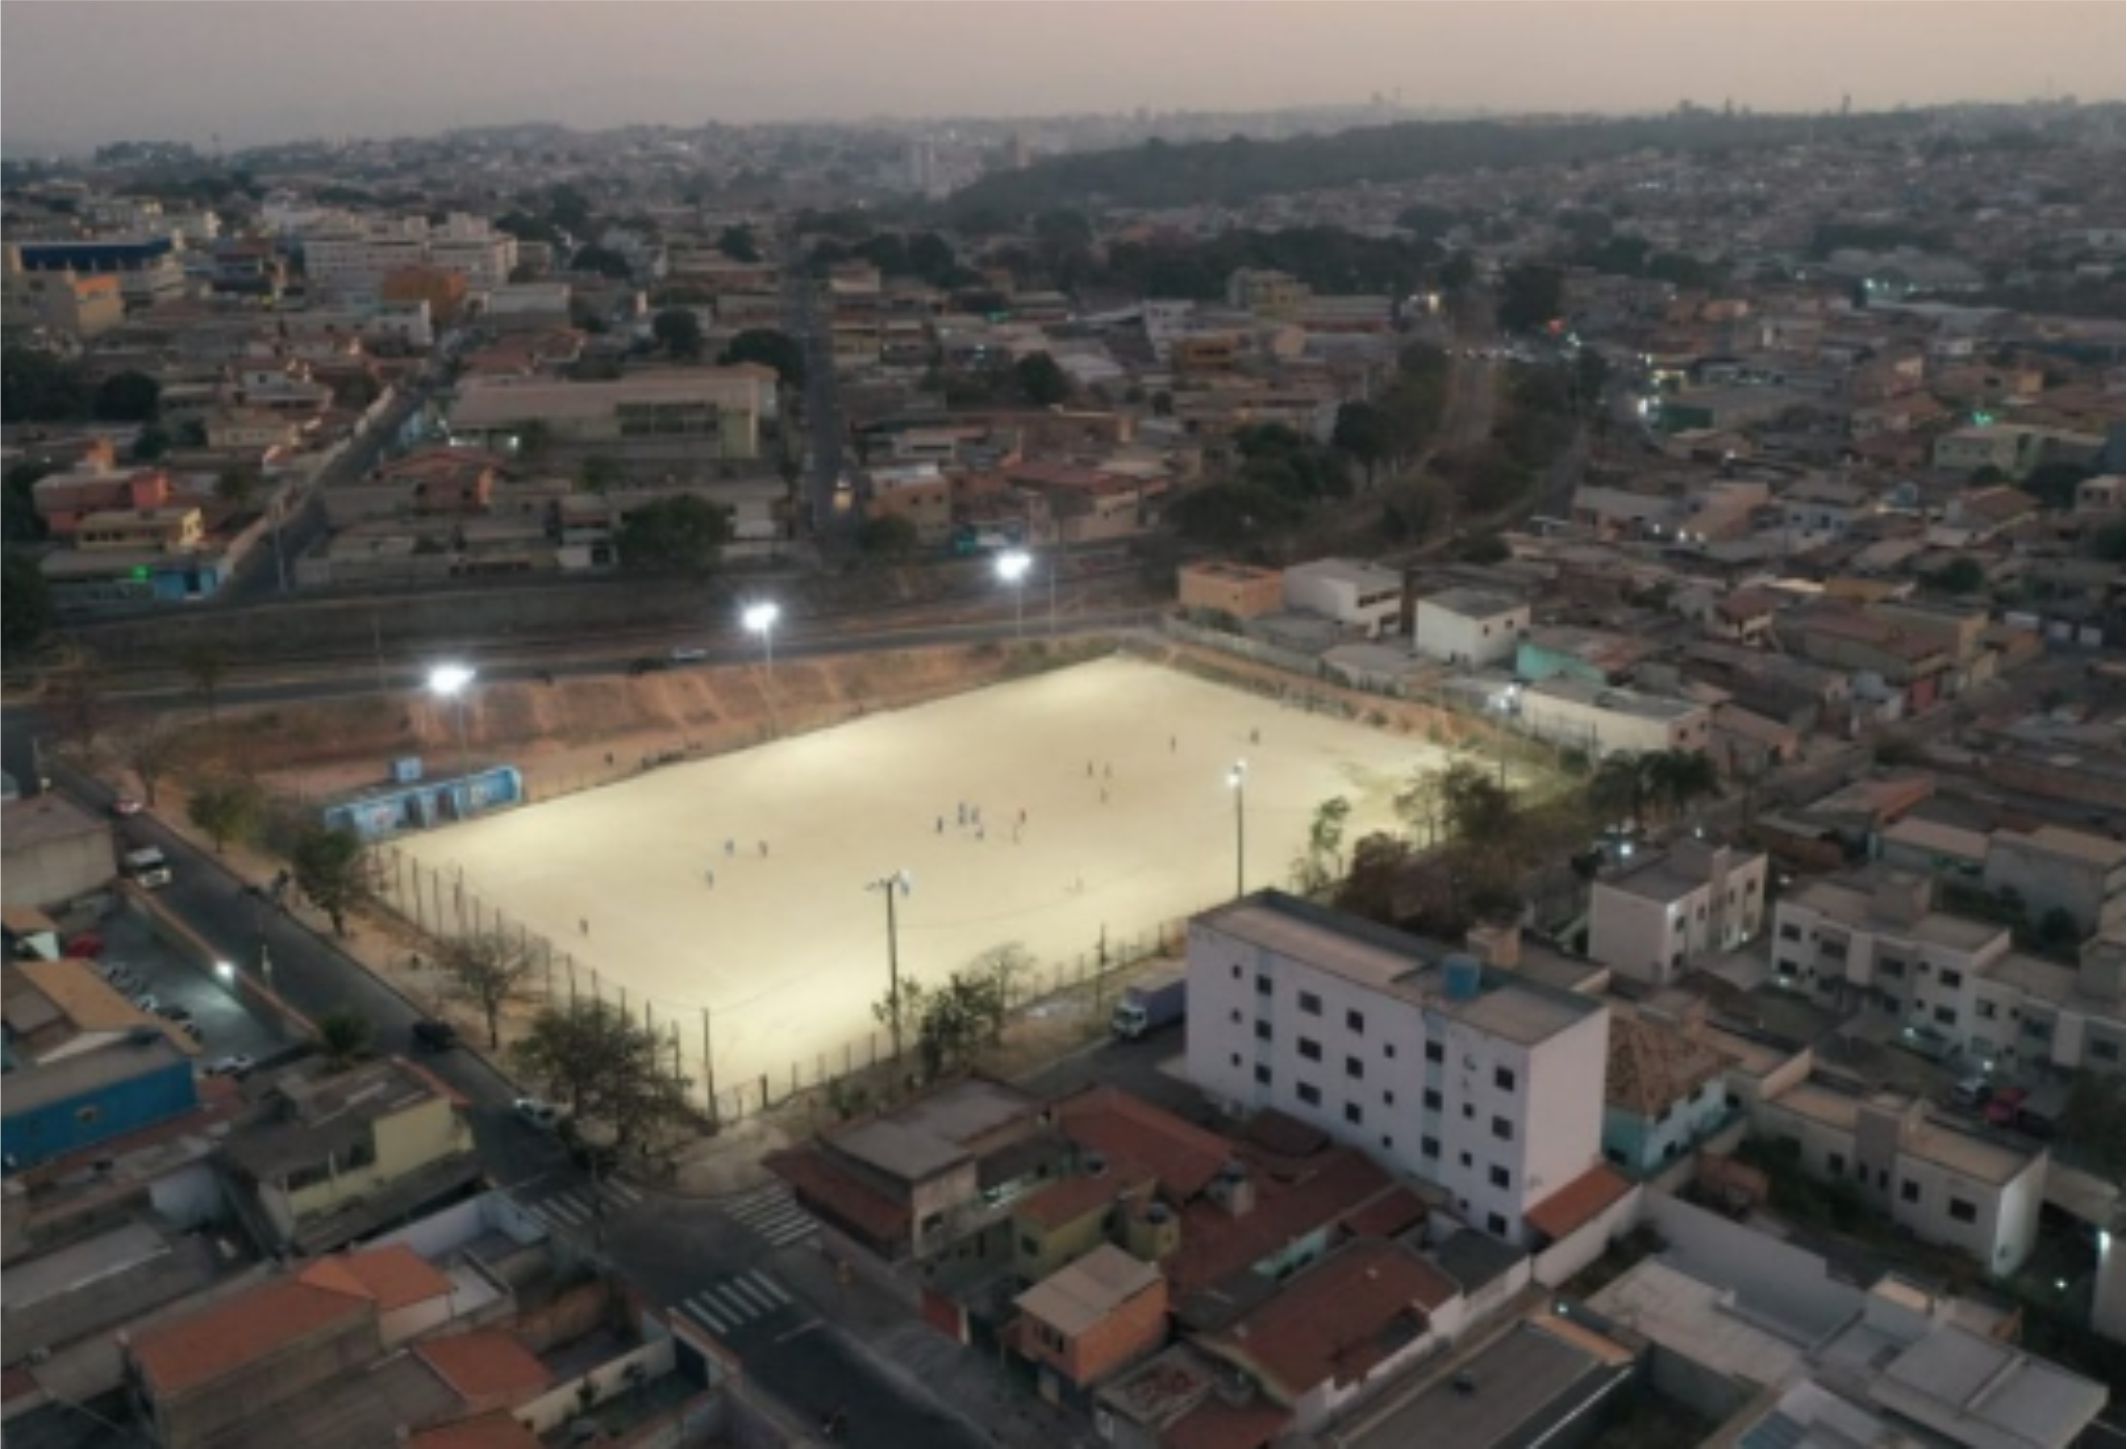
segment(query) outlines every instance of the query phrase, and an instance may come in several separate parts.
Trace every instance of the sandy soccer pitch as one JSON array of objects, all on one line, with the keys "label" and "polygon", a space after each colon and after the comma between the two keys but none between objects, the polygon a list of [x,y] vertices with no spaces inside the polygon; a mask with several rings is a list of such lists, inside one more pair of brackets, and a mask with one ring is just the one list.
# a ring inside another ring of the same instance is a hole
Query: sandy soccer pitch
[{"label": "sandy soccer pitch", "polygon": [[599,971],[607,1000],[623,985],[633,1010],[651,997],[659,1024],[677,1022],[688,1071],[700,1079],[701,1007],[711,1008],[718,1090],[771,1076],[779,1092],[795,1063],[803,1082],[887,1048],[869,1008],[887,989],[885,905],[865,883],[905,868],[914,888],[896,902],[902,972],[930,984],[994,946],[1022,944],[1048,973],[1094,957],[1102,936],[1119,945],[1233,895],[1236,803],[1226,773],[1245,757],[1246,879],[1251,888],[1286,882],[1316,805],[1336,794],[1353,803],[1346,844],[1389,820],[1392,794],[1414,769],[1447,763],[1440,748],[1261,698],[1139,661],[1110,658],[699,762],[396,842],[425,866],[462,876],[479,898]]}]

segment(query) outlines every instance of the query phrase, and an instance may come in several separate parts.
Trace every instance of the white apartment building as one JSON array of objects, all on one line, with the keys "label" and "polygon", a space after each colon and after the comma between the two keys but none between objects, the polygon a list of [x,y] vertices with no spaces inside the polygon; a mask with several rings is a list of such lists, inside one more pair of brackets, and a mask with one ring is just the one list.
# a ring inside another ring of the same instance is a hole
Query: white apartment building
[{"label": "white apartment building", "polygon": [[1641,753],[1674,750],[1703,751],[1707,743],[1711,716],[1704,706],[1681,699],[1646,694],[1559,675],[1528,685],[1519,695],[1519,711],[1528,732],[1566,748],[1581,750],[1594,760],[1615,753]]},{"label": "white apartment building", "polygon": [[1794,1085],[1755,1107],[1752,1125],[1762,1136],[1794,1143],[1804,1171],[1823,1181],[1848,1181],[1870,1203],[1922,1241],[1957,1247],[2000,1276],[2013,1272],[2028,1257],[2036,1238],[2049,1161],[2045,1151],[2027,1152],[1928,1117],[1928,1102],[1889,1092],[1863,1096],[1813,1078]]},{"label": "white apartment building", "polygon": [[1402,581],[1398,573],[1361,562],[1331,558],[1289,567],[1284,574],[1284,594],[1286,607],[1317,613],[1373,638],[1395,631],[1401,607]]},{"label": "white apartment building", "polygon": [[2127,877],[2127,847],[2108,837],[2047,824],[2028,834],[2002,829],[1989,834],[1982,878],[1987,889],[1997,894],[2013,890],[2021,900],[2029,918],[2035,922],[2055,908],[2066,912],[2086,934],[2095,928],[2107,899],[2120,895]]},{"label": "white apartment building", "polygon": [[2123,1026],[2122,969],[2118,942],[2101,938],[2088,942],[2076,967],[2014,951],[2008,927],[1932,909],[1932,882],[1923,877],[1880,871],[1812,883],[1780,902],[1775,914],[1774,979],[1831,1005],[1876,1011],[1897,1021],[1909,1041],[1935,1051],[1956,1051],[2005,1075],[2041,1069],[2119,1071],[2127,1050],[2127,1026]]},{"label": "white apartment building", "polygon": [[1448,663],[1482,665],[1511,660],[1530,627],[1530,605],[1506,594],[1471,588],[1453,588],[1418,600],[1414,612],[1412,644],[1415,653]]},{"label": "white apartment building", "polygon": [[386,275],[408,266],[429,265],[462,273],[473,290],[487,290],[506,284],[516,264],[516,238],[493,230],[485,219],[453,213],[441,227],[431,228],[425,218],[333,218],[305,237],[302,248],[306,278],[314,291],[347,296],[374,297]]},{"label": "white apartment building", "polygon": [[1763,920],[1767,857],[1761,852],[1742,851],[1687,838],[1663,853],[1651,855],[1597,880],[1591,888],[1588,949],[1590,958],[1624,975],[1659,986],[1669,984],[1693,960],[1705,954],[1731,950],[1756,936]]},{"label": "white apartment building", "polygon": [[1609,1012],[1603,1002],[1439,951],[1403,933],[1268,890],[1201,915],[1191,921],[1186,1054],[1190,1077],[1235,1113],[1273,1107],[1446,1190],[1460,1218],[1502,1240],[1525,1243],[1529,1211],[1600,1163]]}]

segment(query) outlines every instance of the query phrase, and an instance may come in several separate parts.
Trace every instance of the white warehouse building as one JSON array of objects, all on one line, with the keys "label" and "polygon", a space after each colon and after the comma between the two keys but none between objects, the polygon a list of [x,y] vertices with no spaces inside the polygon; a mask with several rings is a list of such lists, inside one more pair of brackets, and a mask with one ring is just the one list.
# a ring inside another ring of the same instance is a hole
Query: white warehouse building
[{"label": "white warehouse building", "polygon": [[1530,605],[1506,594],[1471,588],[1454,588],[1419,599],[1415,605],[1412,635],[1413,651],[1423,656],[1452,664],[1483,665],[1512,660],[1530,627]]},{"label": "white warehouse building", "polygon": [[1704,706],[1685,700],[1637,692],[1559,675],[1528,685],[1520,694],[1520,713],[1528,732],[1565,748],[1583,751],[1593,760],[1613,754],[1705,750],[1711,716]]},{"label": "white warehouse building", "polygon": [[1592,1171],[1605,1172],[1601,1151],[1609,1011],[1601,1001],[1454,955],[1415,937],[1273,891],[1263,891],[1194,918],[1188,940],[1187,1064],[1196,1085],[1234,1112],[1274,1108],[1447,1190],[1457,1216],[1499,1238],[1522,1245],[1531,1239],[1530,1212]]},{"label": "white warehouse building", "polygon": [[1395,631],[1401,610],[1402,580],[1398,573],[1362,562],[1330,558],[1289,567],[1284,573],[1284,600],[1287,608],[1306,611],[1327,617],[1346,627],[1361,630],[1369,639]]}]

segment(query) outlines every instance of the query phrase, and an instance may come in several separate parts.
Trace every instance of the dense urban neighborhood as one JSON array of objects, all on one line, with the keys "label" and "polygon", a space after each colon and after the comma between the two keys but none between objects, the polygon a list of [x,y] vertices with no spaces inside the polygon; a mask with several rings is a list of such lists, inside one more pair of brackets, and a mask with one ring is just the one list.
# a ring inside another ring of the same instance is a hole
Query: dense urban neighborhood
[{"label": "dense urban neighborhood", "polygon": [[228,146],[145,140],[1,165],[5,639],[0,1424],[22,1446],[1106,1445],[1124,1449],[2115,1447],[2122,1437],[2126,1135],[2127,133],[2117,99],[1782,112],[1689,101],[1639,116],[1431,114],[1379,95],[1352,107],[922,122],[468,127],[426,136]]}]

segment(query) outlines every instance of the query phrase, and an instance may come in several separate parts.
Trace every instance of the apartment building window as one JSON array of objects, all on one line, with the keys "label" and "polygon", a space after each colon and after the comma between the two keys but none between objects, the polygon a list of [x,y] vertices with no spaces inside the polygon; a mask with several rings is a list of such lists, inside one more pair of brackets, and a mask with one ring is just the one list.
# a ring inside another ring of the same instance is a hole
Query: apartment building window
[{"label": "apartment building window", "polygon": [[1948,1202],[1948,1215],[1952,1220],[1967,1223],[1975,1222],[1977,1214],[1976,1206],[1971,1202],[1951,1196]]},{"label": "apartment building window", "polygon": [[1920,1201],[1921,1195],[1920,1184],[1915,1180],[1908,1178],[1901,1181],[1900,1194],[1902,1201],[1911,1204],[1916,1204]]},{"label": "apartment building window", "polygon": [[1273,994],[1273,986],[1270,978],[1266,975],[1258,974],[1255,979],[1255,988],[1258,995],[1269,996]]},{"label": "apartment building window", "polygon": [[1961,986],[1962,977],[1960,972],[1945,968],[1939,972],[1939,984],[1946,989],[1955,989]]},{"label": "apartment building window", "polygon": [[1301,1036],[1297,1041],[1298,1051],[1302,1058],[1311,1061],[1320,1061],[1322,1056],[1321,1048],[1318,1042]]},{"label": "apartment building window", "polygon": [[1975,1014],[1978,1018],[1989,1020],[1995,1019],[1997,1012],[1995,1003],[1984,999],[1975,1001]]},{"label": "apartment building window", "polygon": [[2044,1038],[2050,1035],[2052,1025],[2049,1021],[2035,1017],[2027,1017],[2022,1024],[2022,1031],[2025,1035],[2037,1038]]},{"label": "apartment building window", "polygon": [[1242,972],[1241,966],[1237,963],[1230,966],[1231,978],[1238,981],[1241,978]]},{"label": "apartment building window", "polygon": [[1818,943],[1819,953],[1827,959],[1837,962],[1845,962],[1848,952],[1848,944],[1845,939],[1839,938],[1821,937]]},{"label": "apartment building window", "polygon": [[1230,1055],[1230,1065],[1237,1068],[1241,1065],[1241,1059],[1238,1053],[1234,1053]]},{"label": "apartment building window", "polygon": [[1229,1014],[1230,1023],[1237,1024],[1241,1021],[1241,1012],[1237,1009],[1232,1009]]},{"label": "apartment building window", "polygon": [[1507,1234],[1508,1226],[1505,1218],[1497,1213],[1490,1213],[1487,1217],[1487,1229],[1493,1236],[1504,1238]]},{"label": "apartment building window", "polygon": [[1887,957],[1879,957],[1877,963],[1878,971],[1886,976],[1894,978],[1903,978],[1905,971],[1905,963],[1897,958]]},{"label": "apartment building window", "polygon": [[1347,1029],[1356,1035],[1363,1035],[1365,1028],[1365,1018],[1363,1012],[1348,1009],[1346,1015],[1346,1023]]},{"label": "apartment building window", "polygon": [[1385,1057],[1393,1060],[1396,1056],[1396,1048],[1394,1042],[1383,1042],[1383,1048]]},{"label": "apartment building window", "polygon": [[1360,1124],[1364,1118],[1361,1106],[1356,1103],[1347,1102],[1344,1107],[1344,1117],[1347,1122],[1353,1124]]},{"label": "apartment building window", "polygon": [[1845,1160],[1842,1154],[1830,1152],[1827,1156],[1827,1172],[1831,1175],[1835,1176],[1844,1174]]},{"label": "apartment building window", "polygon": [[1254,1023],[1254,1034],[1261,1041],[1268,1042],[1272,1040],[1272,1029],[1269,1021],[1259,1020]]},{"label": "apartment building window", "polygon": [[1491,1132],[1495,1139],[1503,1141],[1513,1141],[1513,1127],[1510,1119],[1494,1116],[1491,1121]]},{"label": "apartment building window", "polygon": [[2121,1052],[2119,1044],[2113,1040],[2093,1036],[2088,1039],[2088,1052],[2095,1059],[2110,1062],[2120,1061]]},{"label": "apartment building window", "polygon": [[1508,1188],[1511,1182],[1511,1176],[1509,1171],[1506,1167],[1498,1165],[1492,1165],[1489,1170],[1489,1180],[1492,1186],[1503,1189]]},{"label": "apartment building window", "polygon": [[1295,1092],[1299,1100],[1309,1105],[1319,1105],[1321,1099],[1319,1089],[1311,1084],[1303,1082],[1296,1084]]},{"label": "apartment building window", "polygon": [[1265,1085],[1272,1084],[1272,1074],[1269,1067],[1259,1063],[1254,1070],[1254,1076],[1257,1083]]},{"label": "apartment building window", "polygon": [[1303,991],[1298,994],[1298,1005],[1301,1012],[1319,1017],[1322,1013],[1322,1006],[1321,999],[1317,993]]},{"label": "apartment building window", "polygon": [[1933,1016],[1935,1021],[1942,1024],[1954,1024],[1957,1016],[1955,1008],[1950,1006],[1938,1006],[1933,1009]]},{"label": "apartment building window", "polygon": [[1421,1136],[1420,1152],[1424,1157],[1437,1158],[1440,1154],[1440,1145],[1438,1139],[1430,1136]]},{"label": "apartment building window", "polygon": [[1428,1041],[1425,1045],[1425,1061],[1437,1063],[1444,1061],[1444,1047],[1439,1041]]},{"label": "apartment building window", "polygon": [[1363,1079],[1364,1073],[1363,1063],[1359,1058],[1352,1056],[1347,1056],[1345,1063],[1345,1069],[1348,1078],[1357,1079]]},{"label": "apartment building window", "polygon": [[1473,1158],[1471,1153],[1467,1151],[1459,1152],[1459,1162],[1462,1168],[1468,1169],[1473,1166]]},{"label": "apartment building window", "polygon": [[1516,1075],[1512,1069],[1504,1067],[1496,1067],[1494,1074],[1495,1087],[1503,1091],[1512,1092],[1516,1086]]},{"label": "apartment building window", "polygon": [[1393,1107],[1395,1104],[1395,1095],[1393,1090],[1384,1090],[1383,1095],[1383,1105]]},{"label": "apartment building window", "polygon": [[1422,1100],[1424,1108],[1431,1111],[1439,1111],[1443,1104],[1441,1094],[1437,1089],[1424,1089]]},{"label": "apartment building window", "polygon": [[1779,927],[1778,932],[1780,939],[1790,941],[1800,941],[1803,934],[1799,926],[1792,923],[1782,923]]}]

